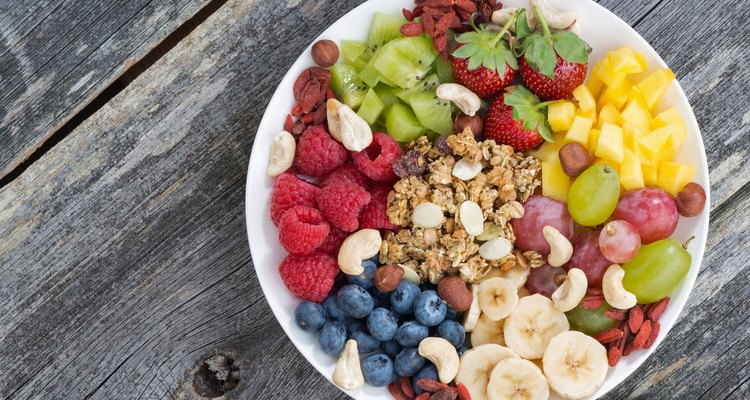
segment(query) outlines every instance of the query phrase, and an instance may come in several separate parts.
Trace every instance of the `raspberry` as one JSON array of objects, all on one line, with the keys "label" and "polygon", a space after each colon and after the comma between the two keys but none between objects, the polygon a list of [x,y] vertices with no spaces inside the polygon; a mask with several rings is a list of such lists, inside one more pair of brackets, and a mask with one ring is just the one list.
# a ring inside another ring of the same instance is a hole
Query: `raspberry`
[{"label": "raspberry", "polygon": [[332,171],[344,163],[348,157],[348,151],[339,143],[333,139],[322,125],[308,127],[302,135],[299,140],[296,151],[295,164],[302,173],[312,176],[322,176]]},{"label": "raspberry", "polygon": [[278,226],[284,213],[289,209],[296,206],[305,206],[316,207],[316,197],[320,190],[318,187],[302,180],[293,175],[288,173],[284,173],[277,178],[274,184],[270,204],[270,214],[274,225]]},{"label": "raspberry", "polygon": [[322,214],[317,209],[306,206],[296,206],[288,210],[283,216],[279,225],[279,242],[290,254],[297,255],[301,255],[309,253],[319,247],[326,238],[330,230],[330,226],[325,220]]},{"label": "raspberry", "polygon": [[331,226],[328,235],[322,243],[318,248],[317,251],[337,256],[340,248],[343,242],[349,234],[346,232],[342,231],[334,226]]},{"label": "raspberry", "polygon": [[343,182],[339,182],[325,187],[320,192],[317,197],[317,203],[319,208],[328,221],[338,228],[347,232],[351,232],[357,230],[359,225],[359,217],[363,207],[369,203],[371,199],[371,195],[363,188],[355,184]]},{"label": "raspberry", "polygon": [[398,179],[393,170],[393,165],[403,154],[400,144],[386,134],[377,132],[373,134],[373,141],[367,148],[362,151],[353,154],[354,161],[358,169],[367,176],[375,181],[386,182],[392,182]]},{"label": "raspberry", "polygon": [[371,200],[364,208],[360,217],[360,228],[365,229],[369,228],[376,229],[382,228],[392,230],[398,229],[399,226],[391,223],[387,213],[388,202],[387,199],[391,189],[391,185],[381,184],[370,190]]},{"label": "raspberry", "polygon": [[294,295],[306,301],[322,302],[328,295],[334,283],[335,278],[339,271],[337,261],[330,255],[316,252],[308,255],[300,256],[289,255],[284,259],[279,267],[279,271],[282,279],[288,290]]},{"label": "raspberry", "polygon": [[359,171],[352,161],[350,161],[345,163],[319,181],[319,186],[324,187],[337,182],[347,182],[356,184],[367,189],[369,186],[369,179]]}]

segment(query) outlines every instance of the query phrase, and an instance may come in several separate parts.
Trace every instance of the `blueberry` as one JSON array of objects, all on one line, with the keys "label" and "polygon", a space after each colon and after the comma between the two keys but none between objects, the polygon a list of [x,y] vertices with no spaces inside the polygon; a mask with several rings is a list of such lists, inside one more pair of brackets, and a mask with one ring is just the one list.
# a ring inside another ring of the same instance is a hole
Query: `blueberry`
[{"label": "blueberry", "polygon": [[310,333],[315,333],[319,331],[326,322],[326,312],[322,305],[313,302],[305,301],[298,305],[295,311],[295,320],[298,326],[303,330]]},{"label": "blueberry", "polygon": [[379,258],[379,254],[376,254],[376,255],[364,261],[369,261],[373,263],[377,266],[380,265]]},{"label": "blueberry", "polygon": [[394,339],[398,325],[396,316],[391,312],[384,308],[375,308],[367,318],[367,326],[369,331],[373,337],[381,341],[386,341]]},{"label": "blueberry", "polygon": [[413,311],[413,306],[420,294],[420,290],[418,286],[412,282],[404,280],[402,280],[397,288],[390,294],[391,305],[394,311],[400,314],[411,314]]},{"label": "blueberry", "polygon": [[425,359],[419,354],[418,349],[414,347],[404,348],[397,356],[394,363],[396,372],[399,376],[406,377],[411,377],[422,369],[425,363]]},{"label": "blueberry", "polygon": [[427,327],[416,321],[409,321],[406,322],[398,328],[395,337],[397,342],[404,347],[416,347],[424,339],[429,336],[429,331]]},{"label": "blueberry", "polygon": [[373,278],[375,271],[377,268],[377,264],[368,259],[369,260],[363,260],[361,264],[364,270],[361,274],[357,275],[346,275],[346,280],[348,284],[357,285],[365,289],[369,289],[373,287]]},{"label": "blueberry", "polygon": [[395,378],[394,366],[392,360],[387,355],[380,353],[369,355],[362,363],[362,372],[364,376],[364,380],[371,386],[380,387],[386,386],[392,382]]},{"label": "blueberry", "polygon": [[346,326],[346,331],[348,336],[350,337],[356,332],[361,332],[365,330],[366,324],[366,320],[362,319],[360,320],[351,320],[347,321]]},{"label": "blueberry", "polygon": [[335,278],[333,287],[335,291],[347,284],[347,282],[346,278],[348,275],[342,272],[339,272]]},{"label": "blueberry", "polygon": [[394,358],[398,355],[402,348],[400,344],[395,340],[390,340],[392,341],[383,342],[381,346],[383,350],[387,355],[393,359]]},{"label": "blueberry", "polygon": [[356,285],[346,285],[340,289],[337,295],[337,301],[338,307],[354,318],[364,318],[372,311],[374,304],[372,297],[364,288]]},{"label": "blueberry", "polygon": [[435,326],[441,323],[445,319],[447,306],[443,300],[439,298],[438,294],[435,291],[429,290],[421,293],[414,305],[414,314],[417,321],[426,326]]},{"label": "blueberry", "polygon": [[445,339],[449,342],[455,347],[458,348],[462,346],[464,342],[465,338],[465,332],[463,326],[459,323],[455,321],[451,320],[446,320],[438,325],[437,330],[437,335]]},{"label": "blueberry", "polygon": [[377,350],[380,346],[381,342],[376,339],[366,332],[362,330],[357,331],[353,332],[348,336],[357,342],[358,353],[364,354],[373,352]]},{"label": "blueberry", "polygon": [[425,378],[434,380],[439,381],[439,379],[436,367],[430,363],[426,363],[425,367],[423,368],[413,376],[412,382],[414,391],[418,395],[426,392],[417,385],[417,381]]},{"label": "blueberry", "polygon": [[449,306],[447,306],[446,315],[446,319],[451,320],[458,321],[462,319],[463,313],[455,310]]},{"label": "blueberry", "polygon": [[464,353],[469,350],[469,348],[465,346],[461,346],[457,351],[459,357]]},{"label": "blueberry", "polygon": [[343,322],[348,317],[346,313],[338,307],[337,300],[335,295],[329,295],[323,303],[323,308],[324,308],[329,319],[334,321]]},{"label": "blueberry", "polygon": [[339,322],[327,322],[321,329],[319,333],[318,340],[321,348],[324,353],[332,356],[336,356],[343,350],[346,340],[346,330],[343,324]]},{"label": "blueberry", "polygon": [[377,302],[379,307],[390,308],[390,293],[385,293],[381,292],[373,286],[370,290],[370,292],[373,298]]}]

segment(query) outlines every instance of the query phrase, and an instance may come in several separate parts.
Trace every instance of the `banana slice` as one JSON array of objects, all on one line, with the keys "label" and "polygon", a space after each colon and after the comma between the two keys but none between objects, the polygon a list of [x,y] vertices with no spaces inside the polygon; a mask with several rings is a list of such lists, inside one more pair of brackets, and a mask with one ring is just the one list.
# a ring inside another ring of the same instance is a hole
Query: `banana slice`
[{"label": "banana slice", "polygon": [[569,323],[564,313],[556,309],[550,299],[539,294],[535,294],[520,299],[516,307],[505,320],[504,331],[504,338],[507,345],[509,347],[522,357],[528,359],[535,359],[542,358],[551,339],[561,332],[569,331]]},{"label": "banana slice", "polygon": [[488,400],[503,400],[507,399],[520,400],[545,400],[549,398],[549,388],[546,379],[537,366],[530,361],[517,358],[507,358],[497,363],[491,374],[487,388]]},{"label": "banana slice", "polygon": [[605,347],[592,337],[576,331],[566,331],[559,334],[552,338],[543,359],[543,368],[550,387],[561,396],[567,399],[581,399],[593,395],[604,381],[608,370],[608,359]]},{"label": "banana slice", "polygon": [[491,374],[497,363],[504,359],[513,358],[520,358],[513,351],[506,347],[497,344],[489,343],[476,346],[464,353],[461,357],[459,371],[456,377],[456,382],[465,384],[471,396],[471,400],[488,400],[487,389]]},{"label": "banana slice", "polygon": [[470,340],[472,347],[475,347],[483,344],[492,343],[505,346],[504,331],[504,320],[494,321],[488,318],[485,314],[481,314],[476,325],[471,333]]},{"label": "banana slice", "polygon": [[518,289],[524,286],[530,273],[530,268],[524,268],[519,265],[517,265],[506,271],[502,271],[498,268],[493,268],[479,281],[482,282],[497,277],[505,278],[513,282]]},{"label": "banana slice", "polygon": [[472,302],[469,309],[464,313],[463,320],[463,324],[465,332],[472,332],[475,328],[480,317],[481,311],[479,303],[479,285],[474,283],[471,288],[473,297],[472,298]]},{"label": "banana slice", "polygon": [[518,290],[513,282],[504,278],[497,277],[483,281],[479,286],[479,303],[482,313],[488,318],[494,321],[498,321],[508,316],[516,305],[518,301]]}]

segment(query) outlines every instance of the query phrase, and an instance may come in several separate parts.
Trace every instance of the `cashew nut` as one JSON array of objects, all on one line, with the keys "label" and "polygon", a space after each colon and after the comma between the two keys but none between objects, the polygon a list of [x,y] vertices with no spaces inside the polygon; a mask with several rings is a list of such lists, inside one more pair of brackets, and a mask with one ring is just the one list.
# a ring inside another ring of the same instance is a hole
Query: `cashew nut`
[{"label": "cashew nut", "polygon": [[275,177],[281,174],[291,167],[294,160],[296,148],[296,143],[294,138],[288,131],[283,131],[274,136],[271,146],[269,163],[267,172],[269,176]]},{"label": "cashew nut", "polygon": [[443,383],[450,383],[456,376],[458,372],[460,361],[456,350],[454,346],[450,344],[447,340],[440,337],[429,337],[422,340],[419,345],[418,350],[421,356],[426,358],[430,361],[437,367],[439,379]]},{"label": "cashew nut", "polygon": [[481,162],[477,162],[473,163],[466,160],[466,159],[462,159],[457,161],[452,171],[452,175],[463,181],[468,181],[472,179],[478,175],[482,171],[482,166]]},{"label": "cashew nut", "polygon": [[421,279],[416,271],[408,266],[402,264],[398,264],[398,266],[402,268],[404,271],[403,279],[409,281],[418,285],[421,283]]},{"label": "cashew nut", "polygon": [[479,247],[479,252],[480,256],[486,260],[492,261],[501,259],[511,253],[513,246],[506,238],[497,237],[487,241]]},{"label": "cashew nut", "polygon": [[359,275],[363,273],[364,269],[361,264],[363,260],[373,257],[379,252],[382,240],[379,231],[374,229],[363,229],[349,235],[342,244],[339,251],[337,260],[340,268],[344,273],[351,275]]},{"label": "cashew nut", "polygon": [[[495,11],[494,11],[491,17],[492,21],[496,24],[502,26],[509,22],[512,17],[517,13],[520,8],[516,7],[504,7],[500,9]],[[512,25],[509,29],[513,30],[516,28]]]},{"label": "cashew nut", "polygon": [[[549,28],[554,29],[563,30],[568,28],[576,22],[576,13],[571,10],[557,10],[547,3],[547,0],[529,0],[531,7],[537,7],[540,13],[544,18]],[[531,26],[530,21],[529,24]]]},{"label": "cashew nut", "polygon": [[606,302],[615,308],[624,310],[629,309],[637,304],[637,299],[635,295],[624,288],[622,282],[625,272],[619,264],[614,264],[609,266],[604,275],[602,281],[602,289]]},{"label": "cashew nut", "polygon": [[548,225],[543,227],[543,234],[550,247],[550,253],[546,261],[553,267],[560,267],[569,261],[573,252],[573,247],[569,240],[554,227]]},{"label": "cashew nut", "polygon": [[444,216],[442,209],[437,205],[431,202],[424,202],[415,207],[412,214],[412,222],[415,227],[432,228],[440,226],[442,223]]},{"label": "cashew nut", "polygon": [[464,228],[469,235],[476,236],[481,234],[484,229],[484,215],[479,205],[475,202],[468,200],[461,203],[459,210],[459,219]]},{"label": "cashew nut", "polygon": [[327,119],[331,136],[336,140],[342,143],[347,150],[358,152],[363,150],[371,144],[373,138],[371,129],[368,123],[348,106],[343,104],[335,99],[329,99],[326,104],[327,110]]},{"label": "cashew nut", "polygon": [[555,307],[560,311],[565,312],[569,311],[575,308],[585,296],[587,290],[588,284],[587,278],[585,274],[581,269],[576,268],[572,268],[567,272],[567,276],[565,282],[553,292],[551,298]]},{"label": "cashew nut", "polygon": [[360,360],[356,341],[351,339],[346,342],[345,347],[338,360],[335,367],[332,378],[334,384],[345,390],[355,390],[361,388],[364,384],[364,379],[360,364]]},{"label": "cashew nut", "polygon": [[481,100],[478,95],[469,89],[459,84],[453,83],[445,83],[438,86],[436,93],[438,98],[451,101],[465,114],[470,116],[474,116],[481,106]]}]

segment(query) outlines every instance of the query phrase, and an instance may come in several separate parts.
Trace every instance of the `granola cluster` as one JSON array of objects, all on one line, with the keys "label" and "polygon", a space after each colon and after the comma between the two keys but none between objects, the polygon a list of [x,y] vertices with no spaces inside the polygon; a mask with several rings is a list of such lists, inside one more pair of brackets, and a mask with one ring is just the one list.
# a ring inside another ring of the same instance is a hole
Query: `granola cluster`
[{"label": "granola cluster", "polygon": [[[540,184],[541,168],[540,161],[534,157],[515,152],[511,146],[497,144],[492,140],[477,142],[469,129],[459,134],[439,137],[434,145],[427,138],[421,137],[410,144],[410,152],[419,152],[428,166],[425,174],[404,176],[396,183],[388,198],[388,216],[391,222],[405,228],[396,233],[388,232],[381,244],[380,261],[386,264],[400,264],[416,270],[421,278],[436,283],[445,275],[460,274],[466,282],[477,282],[494,267],[506,272],[517,265],[524,267],[541,265],[544,261],[539,253],[518,251],[498,260],[488,261],[479,255],[480,243],[497,237],[505,238],[512,243],[515,237],[509,220],[523,216],[523,203]],[[476,202],[482,210],[485,222],[484,230],[481,235],[475,237],[467,233],[462,226],[458,214],[459,205],[468,200]],[[439,206],[447,219],[442,226],[435,228],[422,228],[414,226],[411,221],[413,209],[418,205],[429,201]],[[454,166],[461,159],[474,163],[481,163],[481,170],[473,179],[461,180],[452,174]]]}]

